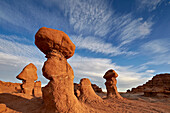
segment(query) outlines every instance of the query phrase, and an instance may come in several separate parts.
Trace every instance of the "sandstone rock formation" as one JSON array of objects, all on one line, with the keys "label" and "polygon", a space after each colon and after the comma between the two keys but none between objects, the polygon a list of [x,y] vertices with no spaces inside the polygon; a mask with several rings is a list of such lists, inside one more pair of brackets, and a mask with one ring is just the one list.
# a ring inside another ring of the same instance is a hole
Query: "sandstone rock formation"
[{"label": "sandstone rock formation", "polygon": [[74,94],[74,87],[73,83],[74,75],[73,71],[70,65],[68,64],[67,59],[73,56],[75,50],[75,46],[69,38],[64,32],[44,27],[41,27],[35,36],[35,43],[38,48],[46,55],[47,60],[44,64],[42,71],[43,71],[43,76],[50,80],[50,81],[43,89],[43,90],[44,112],[48,112],[52,113],[59,112],[64,112],[75,113],[84,112],[84,109]]},{"label": "sandstone rock formation", "polygon": [[106,79],[105,86],[106,84],[107,94],[107,98],[117,98],[122,99],[122,98],[118,92],[117,89],[116,85],[117,83],[116,77],[117,79],[118,75],[114,70],[111,69],[107,71],[103,77],[104,78]]},{"label": "sandstone rock formation", "polygon": [[0,81],[0,93],[8,93],[17,92],[21,92],[21,88],[20,85],[22,84],[18,83],[6,82]]},{"label": "sandstone rock formation", "polygon": [[36,81],[34,84],[34,96],[37,97],[42,97],[41,82],[42,81]]},{"label": "sandstone rock formation", "polygon": [[37,73],[37,69],[35,65],[31,63],[29,64],[25,67],[24,68],[20,74],[16,77],[17,79],[22,80],[23,84],[21,86],[22,92],[26,94],[32,95],[33,90],[34,86],[34,81],[38,79]]},{"label": "sandstone rock formation", "polygon": [[[96,93],[101,93],[102,92],[102,88],[101,88],[95,84],[91,84],[91,85],[93,89]],[[76,96],[78,94],[76,93],[80,91],[77,90],[80,90],[80,84],[74,83],[74,91]]]},{"label": "sandstone rock formation", "polygon": [[101,88],[95,84],[91,84],[94,91],[98,93],[101,93],[102,92],[102,88]]},{"label": "sandstone rock formation", "polygon": [[102,98],[98,96],[94,91],[91,85],[91,83],[89,79],[87,78],[83,78],[82,80],[81,78],[80,85],[80,93],[79,100],[80,100],[86,103],[91,103],[96,102],[94,103],[98,102],[102,102],[104,100],[100,99]]},{"label": "sandstone rock formation", "polygon": [[155,96],[158,94],[156,93],[161,93],[170,94],[170,74],[166,73],[164,74],[159,74],[153,77],[152,80],[150,80],[141,86],[139,86],[136,88],[132,88],[131,93],[135,93],[144,92],[144,95],[147,96]]},{"label": "sandstone rock formation", "polygon": [[7,111],[6,110],[6,105],[4,104],[0,104],[0,113]]}]

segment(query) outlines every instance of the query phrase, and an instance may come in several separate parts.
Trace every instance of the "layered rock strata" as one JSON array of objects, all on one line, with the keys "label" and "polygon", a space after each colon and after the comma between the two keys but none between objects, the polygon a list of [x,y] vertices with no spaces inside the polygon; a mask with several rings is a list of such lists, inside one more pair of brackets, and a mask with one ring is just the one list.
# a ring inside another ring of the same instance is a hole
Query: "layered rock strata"
[{"label": "layered rock strata", "polygon": [[159,74],[155,76],[150,80],[141,86],[139,86],[136,88],[131,88],[133,89],[129,92],[134,93],[144,92],[144,95],[147,96],[155,96],[158,94],[156,93],[161,93],[170,94],[170,74],[166,73],[164,74]]}]

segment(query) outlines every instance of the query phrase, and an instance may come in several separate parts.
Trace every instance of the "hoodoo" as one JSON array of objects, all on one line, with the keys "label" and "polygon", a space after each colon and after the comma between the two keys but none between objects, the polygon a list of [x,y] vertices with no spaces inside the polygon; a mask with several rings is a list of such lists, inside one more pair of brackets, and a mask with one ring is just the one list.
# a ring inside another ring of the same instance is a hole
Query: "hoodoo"
[{"label": "hoodoo", "polygon": [[74,87],[73,83],[74,75],[73,71],[70,65],[68,64],[67,59],[73,56],[73,55],[75,51],[75,46],[72,42],[68,36],[68,35],[61,31],[52,29],[51,28],[41,27],[35,36],[35,43],[38,48],[46,55],[47,60],[44,64],[42,71],[43,71],[43,76],[51,81],[43,88],[43,96],[44,106],[45,112],[55,113],[56,112],[62,112],[79,113],[84,111],[84,109],[81,104],[78,100],[76,96],[74,94]]},{"label": "hoodoo", "polygon": [[118,93],[116,85],[117,83],[116,77],[117,79],[118,75],[114,70],[111,69],[107,71],[103,77],[105,80],[106,78],[105,86],[106,84],[107,94],[107,98],[117,98],[122,99],[121,95]]},{"label": "hoodoo", "polygon": [[32,95],[34,87],[34,81],[38,79],[37,73],[37,69],[35,65],[31,63],[29,64],[25,67],[24,68],[20,74],[16,77],[17,79],[22,80],[23,84],[22,82],[21,88],[23,93],[27,94]]}]

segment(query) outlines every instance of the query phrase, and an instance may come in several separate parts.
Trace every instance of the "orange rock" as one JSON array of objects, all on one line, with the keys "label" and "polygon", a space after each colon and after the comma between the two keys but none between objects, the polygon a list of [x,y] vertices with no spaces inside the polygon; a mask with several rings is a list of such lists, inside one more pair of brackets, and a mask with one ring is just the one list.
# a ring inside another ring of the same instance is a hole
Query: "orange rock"
[{"label": "orange rock", "polygon": [[42,81],[36,81],[34,84],[34,96],[37,97],[42,97],[41,82]]},{"label": "orange rock", "polygon": [[4,104],[0,104],[0,113],[3,112],[7,111],[6,110],[6,105]]},{"label": "orange rock", "polygon": [[111,69],[107,71],[103,77],[103,78],[108,79],[113,78],[111,77],[117,78],[118,76],[118,74],[112,69]]},{"label": "orange rock", "polygon": [[122,98],[118,92],[117,89],[116,85],[117,83],[116,77],[118,77],[118,75],[115,71],[111,69],[112,70],[108,70],[103,77],[104,78],[106,79],[105,86],[106,84],[107,94],[107,98],[117,98],[122,99]]},{"label": "orange rock", "polygon": [[83,78],[82,80],[81,78],[80,85],[80,93],[79,100],[80,100],[86,103],[101,102],[103,101],[102,98],[97,95],[94,91],[91,85],[91,83],[89,79],[87,78]]},{"label": "orange rock", "polygon": [[34,81],[38,79],[37,73],[37,69],[35,65],[31,63],[27,65],[27,67],[26,65],[22,71],[16,78],[20,80],[33,80]]},{"label": "orange rock", "polygon": [[20,87],[21,83],[17,83],[7,82],[0,81],[0,93],[10,93],[17,92],[21,92],[21,85]]},{"label": "orange rock", "polygon": [[75,46],[64,32],[48,28],[43,27],[36,33],[35,38],[35,43],[38,48],[46,55],[47,60],[44,64],[42,71],[43,71],[43,76],[50,80],[50,82],[44,87],[42,92],[43,94],[43,99],[44,103],[43,112],[48,113],[53,113],[60,112],[64,113],[68,112],[73,113],[78,112],[76,113],[88,111],[86,110],[88,109],[84,109],[74,94],[74,87],[73,83],[74,75],[73,71],[71,67],[67,62],[67,59],[73,56],[75,50]]},{"label": "orange rock", "polygon": [[132,93],[144,92],[144,95],[147,96],[156,96],[158,92],[159,93],[166,93],[167,95],[167,91],[170,95],[170,74],[166,73],[164,74],[159,74],[155,76],[150,80],[141,86],[135,87],[137,88],[132,88],[132,92],[131,90]]},{"label": "orange rock", "polygon": [[21,88],[23,93],[27,94],[32,95],[34,87],[34,81],[38,79],[37,73],[37,69],[35,65],[31,63],[29,64],[25,67],[24,68],[20,74],[16,77],[17,79],[22,80],[23,84],[22,82]]},{"label": "orange rock", "polygon": [[63,54],[65,57],[67,59],[73,56],[73,55],[75,51],[75,46],[72,42],[68,36],[68,35],[61,31],[49,28],[43,27],[42,28],[41,27],[37,33],[36,32],[35,39],[35,44],[43,53],[47,55],[50,52],[54,50],[56,50]]}]

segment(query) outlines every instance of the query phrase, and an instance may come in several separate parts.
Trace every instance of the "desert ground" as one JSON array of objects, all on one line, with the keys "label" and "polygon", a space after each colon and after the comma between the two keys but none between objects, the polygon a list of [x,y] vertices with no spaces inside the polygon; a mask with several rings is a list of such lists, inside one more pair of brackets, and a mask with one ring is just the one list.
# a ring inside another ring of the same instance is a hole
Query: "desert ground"
[{"label": "desert ground", "polygon": [[[90,104],[87,103],[86,105],[91,107],[94,108],[97,113],[169,113],[170,111],[170,96],[160,96],[162,95],[155,97],[144,97],[142,93],[135,94],[125,93],[121,93],[121,96],[125,98],[123,100],[117,99],[106,99],[106,93],[96,93],[99,95],[103,98],[103,102],[102,103],[94,102]],[[40,96],[40,98],[38,98],[31,96],[26,95],[22,93],[1,93],[0,96],[0,103],[5,104],[7,108],[6,109],[5,111],[1,112],[2,113],[29,113],[36,112],[37,109],[43,104],[43,100]]]}]

